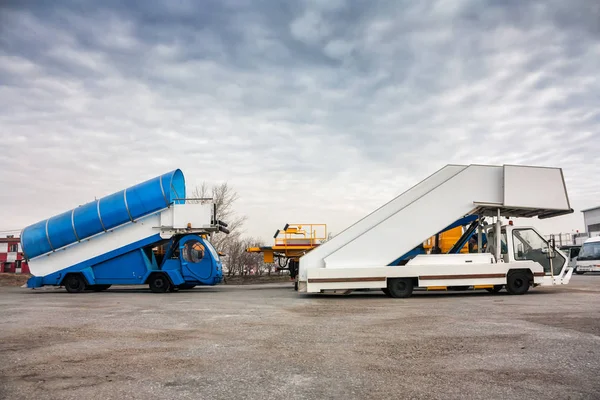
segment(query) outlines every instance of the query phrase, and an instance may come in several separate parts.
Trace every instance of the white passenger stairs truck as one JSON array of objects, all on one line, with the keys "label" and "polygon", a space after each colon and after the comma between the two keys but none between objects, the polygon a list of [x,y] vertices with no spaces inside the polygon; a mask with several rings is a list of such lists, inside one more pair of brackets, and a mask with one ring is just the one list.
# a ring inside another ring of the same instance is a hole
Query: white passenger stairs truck
[{"label": "white passenger stairs truck", "polygon": [[[531,286],[568,284],[573,271],[566,261],[566,256],[549,243],[532,227],[501,225],[502,217],[537,217],[541,219],[572,213],[561,168],[524,166],[448,165],[300,258],[298,291],[308,293],[345,293],[359,289],[381,289],[392,297],[409,297],[415,288],[463,287],[484,288],[494,292],[505,288],[511,294],[525,294]],[[456,221],[467,216],[477,216],[474,236],[478,238],[478,252],[466,254],[431,254],[419,255],[398,265],[399,258],[414,249],[426,239],[442,231]],[[484,237],[488,241],[485,250],[482,242]]]}]

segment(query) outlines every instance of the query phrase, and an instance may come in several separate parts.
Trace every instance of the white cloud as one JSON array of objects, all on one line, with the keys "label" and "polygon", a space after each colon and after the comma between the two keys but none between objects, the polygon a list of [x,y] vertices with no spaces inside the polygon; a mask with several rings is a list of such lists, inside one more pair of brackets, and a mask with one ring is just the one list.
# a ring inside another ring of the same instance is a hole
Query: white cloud
[{"label": "white cloud", "polygon": [[[300,7],[260,9],[251,2],[233,12],[218,2],[209,2],[201,9],[155,2],[142,9],[116,8],[85,15],[63,11],[14,9],[4,14],[0,52],[0,140],[5,148],[0,156],[0,186],[11,189],[0,191],[0,229],[18,228],[97,197],[180,166],[190,185],[228,181],[240,192],[239,211],[249,216],[246,232],[269,240],[273,232],[287,222],[326,222],[335,233],[448,163],[520,163],[563,166],[573,206],[577,209],[597,205],[600,187],[590,176],[600,148],[600,103],[598,99],[600,59],[598,36],[556,20],[551,7],[520,9],[463,2],[448,9],[443,1],[430,8],[414,3],[383,2],[362,8],[350,2],[306,2]],[[544,226],[555,231],[582,228],[580,214]],[[531,20],[520,22],[519,15],[530,15]]]},{"label": "white cloud", "polygon": [[331,34],[331,31],[329,26],[322,16],[322,15],[314,11],[308,11],[291,23],[290,28],[291,33],[296,39],[309,44],[314,44],[318,43]]},{"label": "white cloud", "polygon": [[354,47],[352,43],[344,40],[336,39],[327,43],[324,49],[325,54],[333,58],[339,59],[343,59],[351,53]]}]

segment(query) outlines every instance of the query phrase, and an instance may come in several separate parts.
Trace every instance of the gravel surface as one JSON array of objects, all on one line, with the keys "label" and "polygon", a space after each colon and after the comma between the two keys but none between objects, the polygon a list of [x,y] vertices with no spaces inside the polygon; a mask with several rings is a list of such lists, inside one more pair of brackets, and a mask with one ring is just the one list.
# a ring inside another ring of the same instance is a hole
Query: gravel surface
[{"label": "gravel surface", "polygon": [[112,289],[103,293],[68,294],[62,290],[34,290],[0,287],[0,399],[374,399],[382,398],[421,399],[600,399],[600,275],[575,276],[567,287],[535,289],[525,296],[491,295],[484,292],[419,292],[409,299],[389,299],[379,292],[356,292],[349,296],[309,296],[296,294],[289,283],[249,286],[218,286],[157,295],[139,289]]},{"label": "gravel surface", "polygon": [[0,286],[21,286],[26,283],[30,276],[30,275],[26,274],[4,273],[0,273]]}]

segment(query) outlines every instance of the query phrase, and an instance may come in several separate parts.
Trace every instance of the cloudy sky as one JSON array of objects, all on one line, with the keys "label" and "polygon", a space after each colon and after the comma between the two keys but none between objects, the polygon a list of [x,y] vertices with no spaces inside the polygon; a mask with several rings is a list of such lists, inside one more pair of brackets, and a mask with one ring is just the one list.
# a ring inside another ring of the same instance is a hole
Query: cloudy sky
[{"label": "cloudy sky", "polygon": [[228,181],[239,193],[238,212],[247,215],[246,234],[268,238],[286,222],[324,222],[335,233],[448,163],[525,164],[563,167],[575,215],[537,224],[548,233],[583,228],[581,209],[600,204],[599,158],[600,146],[600,2],[592,0],[522,1],[518,0],[412,1],[331,0],[281,1],[224,0],[54,1],[3,0],[0,11],[0,231],[21,227],[178,167],[185,172],[189,188],[204,181],[210,184]]}]

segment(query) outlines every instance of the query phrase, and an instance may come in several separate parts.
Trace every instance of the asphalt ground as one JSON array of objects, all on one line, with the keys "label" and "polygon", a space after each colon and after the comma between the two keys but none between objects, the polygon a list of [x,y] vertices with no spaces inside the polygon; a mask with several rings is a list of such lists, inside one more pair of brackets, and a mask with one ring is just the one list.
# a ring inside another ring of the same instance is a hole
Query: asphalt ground
[{"label": "asphalt ground", "polygon": [[0,399],[436,399],[600,399],[600,275],[575,276],[567,286],[534,289],[524,296],[512,296],[502,292],[495,295],[484,292],[418,292],[410,299],[391,299],[379,292],[356,292],[348,296],[310,296],[297,294],[288,284],[203,287],[175,293],[154,294],[143,288],[119,288],[100,293],[67,294],[64,290],[35,290],[0,287]]}]

